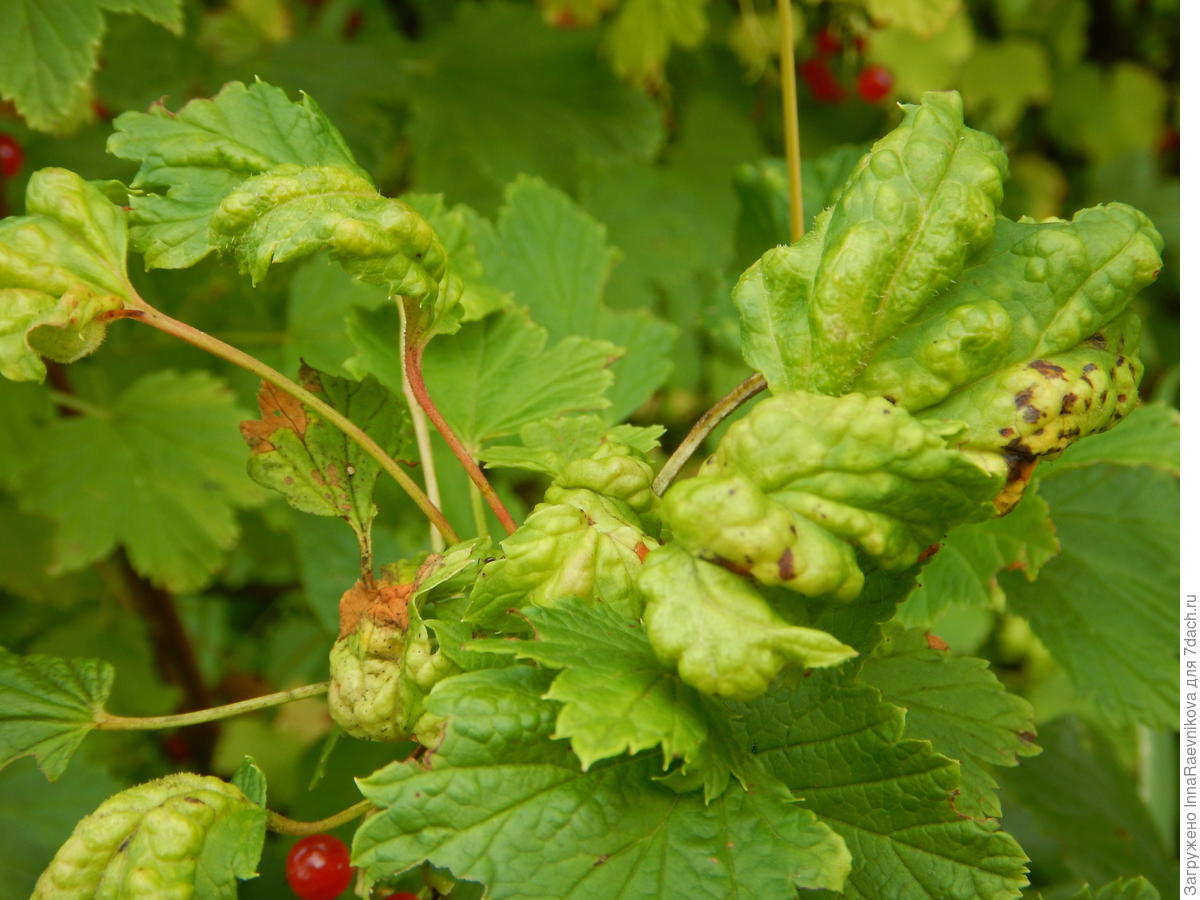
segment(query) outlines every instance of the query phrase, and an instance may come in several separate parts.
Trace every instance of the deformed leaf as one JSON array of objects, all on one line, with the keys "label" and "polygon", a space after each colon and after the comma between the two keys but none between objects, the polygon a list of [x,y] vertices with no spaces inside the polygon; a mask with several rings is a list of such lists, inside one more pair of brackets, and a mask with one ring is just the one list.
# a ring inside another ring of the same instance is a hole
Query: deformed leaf
[{"label": "deformed leaf", "polygon": [[572,600],[554,608],[529,609],[524,616],[536,632],[533,640],[480,640],[470,645],[475,649],[514,655],[560,671],[545,696],[561,703],[553,738],[568,738],[585,771],[601,759],[661,746],[664,770],[677,758],[683,761],[683,775],[698,775],[703,781],[706,800],[723,794],[732,771],[744,785],[752,780],[750,761],[738,752],[728,737],[723,710],[681,681],[672,668],[661,664],[640,624],[605,607],[591,606]]},{"label": "deformed leaf", "polygon": [[985,470],[976,458],[952,448],[959,432],[953,424],[925,425],[882,398],[852,394],[837,398],[794,391],[769,398],[732,426],[696,477],[678,482],[664,495],[661,514],[682,546],[770,585],[779,585],[809,596],[829,595],[845,601],[859,595],[864,579],[854,551],[868,554],[887,570],[906,569],[953,524],[985,518],[992,514],[990,499],[1000,489],[1001,475]]},{"label": "deformed leaf", "polygon": [[72,755],[90,731],[95,728],[97,715],[102,711],[112,687],[113,669],[108,663],[94,659],[63,659],[42,655],[20,656],[0,647],[0,769],[24,756],[34,756],[40,768],[50,780],[55,780],[64,772]]},{"label": "deformed leaf", "polygon": [[42,355],[59,362],[72,362],[93,352],[104,339],[107,314],[140,303],[126,276],[126,215],[94,186],[66,169],[42,169],[31,175],[26,194],[26,215],[0,220],[0,374],[13,380],[40,381],[46,376]]},{"label": "deformed leaf", "polygon": [[[248,472],[259,484],[282,493],[294,507],[310,514],[343,518],[357,534],[361,546],[369,547],[370,528],[377,509],[372,498],[380,467],[365,451],[329,422],[274,385],[264,381],[258,395],[260,418],[241,423],[241,432],[251,449]],[[300,383],[372,436],[391,457],[401,455],[408,442],[408,414],[405,405],[372,379],[357,383],[301,367]]]},{"label": "deformed leaf", "polygon": [[254,878],[265,834],[267,812],[229,784],[215,777],[181,773],[129,788],[108,799],[78,825],[38,881],[31,900],[72,897],[196,896],[213,900],[235,900],[238,879]]},{"label": "deformed leaf", "polygon": [[682,681],[703,693],[744,701],[762,695],[776,675],[789,663],[812,669],[836,665],[856,655],[856,651],[822,630],[789,625],[747,581],[721,567],[697,559],[673,544],[666,544],[649,555],[636,583],[645,597],[645,627],[655,653],[664,664],[675,666]]},{"label": "deformed leaf", "polygon": [[1126,418],[1120,428],[1107,431],[1086,442],[1073,445],[1067,453],[1039,471],[1040,475],[1060,474],[1072,469],[1101,464],[1132,466],[1147,466],[1178,476],[1180,472],[1180,420],[1178,411],[1160,403],[1140,406]]},{"label": "deformed leaf", "polygon": [[[840,890],[850,863],[841,840],[767,781],[751,794],[734,783],[709,805],[698,792],[682,795],[653,782],[659,759],[648,754],[597,763],[584,773],[566,743],[550,741],[558,704],[541,699],[550,679],[538,669],[523,666],[474,672],[443,681],[429,697],[430,709],[447,717],[445,740],[424,766],[414,762],[393,764],[358,782],[363,794],[382,810],[365,822],[355,835],[352,860],[374,878],[405,871],[427,859],[464,879],[481,882],[496,900],[531,896],[581,900],[598,897],[626,900],[660,895],[666,883],[673,894],[701,900],[720,900],[745,893],[768,900],[793,900],[797,888]],[[551,835],[530,848],[532,834]]]},{"label": "deformed leaf", "polygon": [[520,430],[520,445],[493,445],[482,452],[479,457],[491,467],[528,469],[555,476],[571,462],[589,457],[603,444],[623,444],[646,455],[659,446],[659,439],[665,430],[662,426],[637,426],[625,424],[610,427],[603,419],[592,414],[556,417],[526,424]]}]

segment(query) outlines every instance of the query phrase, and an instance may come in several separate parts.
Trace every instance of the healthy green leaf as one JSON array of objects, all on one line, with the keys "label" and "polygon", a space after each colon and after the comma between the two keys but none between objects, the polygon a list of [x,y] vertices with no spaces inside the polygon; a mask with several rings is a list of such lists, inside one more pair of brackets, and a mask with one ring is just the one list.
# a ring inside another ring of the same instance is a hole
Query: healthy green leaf
[{"label": "healthy green leaf", "polygon": [[959,7],[961,0],[866,0],[866,5],[872,19],[908,30],[920,37],[929,37],[941,31]]},{"label": "healthy green leaf", "polygon": [[[1027,580],[1034,580],[1045,563],[1059,553],[1059,542],[1046,500],[1037,494],[1036,482],[1025,490],[1021,502],[1008,514],[985,522],[962,525],[951,530],[920,574],[920,586],[899,608],[897,619],[909,627],[932,626],[945,611],[957,606],[972,606],[985,609],[1002,596],[997,579],[998,572],[1007,569],[1021,570]],[[1075,446],[1073,450],[1091,447],[1089,442]]]},{"label": "healthy green leaf", "polygon": [[26,191],[26,216],[0,220],[0,375],[16,381],[42,381],[46,372],[42,355],[59,362],[72,362],[93,352],[105,338],[105,315],[139,301],[126,276],[126,225],[124,212],[107,199],[98,188],[66,169],[41,169],[30,178]]},{"label": "healthy green leaf", "polygon": [[1001,583],[1013,611],[1028,618],[1034,630],[1083,696],[1092,699],[1101,717],[1114,723],[1143,722],[1154,727],[1166,727],[1175,721],[1178,707],[1178,660],[1168,649],[1175,646],[1177,627],[1174,598],[1178,591],[1179,494],[1176,479],[1151,469],[1091,466],[1045,479],[1040,489],[1048,502],[1063,551],[1044,566],[1035,582],[1001,572]]},{"label": "healthy green leaf", "polygon": [[625,424],[610,427],[603,419],[593,414],[552,418],[527,424],[520,428],[520,445],[498,445],[486,448],[479,457],[490,466],[526,469],[556,476],[572,462],[590,458],[603,444],[623,444],[644,455],[659,447],[659,439],[665,430],[662,426],[637,426]]},{"label": "healthy green leaf", "polygon": [[1160,900],[1161,896],[1157,889],[1144,878],[1139,876],[1135,878],[1121,878],[1104,885],[1094,891],[1091,887],[1085,887],[1075,894],[1068,900]]},{"label": "healthy green leaf", "polygon": [[763,401],[746,417],[733,424],[697,477],[678,482],[664,495],[661,515],[681,544],[708,559],[718,559],[768,585],[779,585],[810,596],[829,594],[840,600],[851,600],[862,590],[863,576],[855,555],[856,547],[887,569],[898,571],[912,566],[926,547],[938,540],[950,525],[992,515],[991,497],[999,490],[1000,478],[954,447],[959,437],[955,423],[924,424],[881,398],[852,394],[837,398],[792,391]]},{"label": "healthy green leaf", "polygon": [[177,592],[203,587],[214,574],[238,534],[233,508],[257,503],[263,495],[245,475],[244,446],[237,436],[237,426],[244,416],[225,384],[202,370],[183,374],[168,370],[146,375],[123,392],[102,415],[65,418],[47,428],[41,455],[31,466],[19,499],[26,508],[49,516],[56,522],[55,565],[62,570],[76,569],[105,556],[118,544],[124,544],[134,568],[154,582]]},{"label": "healthy green leaf", "polygon": [[117,896],[193,896],[207,900],[233,900],[237,895],[236,880],[254,877],[265,834],[267,811],[246,798],[237,788],[214,777],[180,773],[130,788],[111,797],[80,822],[37,883],[32,900],[68,897]]},{"label": "healthy green leaf", "polygon": [[90,731],[95,728],[97,715],[101,712],[111,690],[113,678],[112,666],[97,659],[62,659],[43,655],[20,656],[0,647],[0,769],[23,756],[34,756],[42,772],[51,780],[56,780],[66,769],[71,757]]},{"label": "healthy green leaf", "polygon": [[709,27],[705,13],[706,0],[626,0],[608,28],[605,40],[605,48],[617,73],[623,77],[649,85],[661,83],[663,67],[673,45],[694,49],[703,39]]},{"label": "healthy green leaf", "polygon": [[473,642],[472,648],[531,660],[559,671],[545,697],[563,704],[557,715],[553,737],[568,739],[585,772],[600,759],[661,747],[664,771],[676,759],[683,760],[683,774],[703,778],[706,802],[723,794],[728,784],[731,771],[747,786],[756,772],[728,737],[724,710],[682,682],[671,668],[660,663],[641,625],[607,608],[571,600],[554,608],[530,610],[524,615],[536,634],[533,640],[486,640]]},{"label": "healthy green leaf", "polygon": [[521,177],[507,187],[496,225],[479,224],[476,242],[488,281],[513,294],[516,302],[528,307],[534,321],[547,330],[552,341],[583,337],[610,342],[625,351],[612,367],[615,381],[609,393],[612,406],[604,418],[618,422],[639,407],[665,380],[671,368],[668,357],[677,329],[643,311],[612,311],[603,302],[604,287],[617,255],[607,242],[605,228],[561,192],[536,179]]},{"label": "healthy green leaf", "polygon": [[[1104,69],[1092,62],[1081,62],[1057,74],[1053,97],[1046,112],[1046,128],[1051,135],[1065,146],[1076,150],[1097,162],[1117,159],[1133,150],[1142,149],[1153,150],[1164,120],[1169,101],[1167,87],[1155,73],[1134,62],[1122,61]],[[1098,103],[1111,111],[1110,115],[1098,117],[1092,114]]]},{"label": "healthy green leaf", "polygon": [[182,0],[66,0],[60,3],[46,3],[41,0],[9,0],[4,4],[3,15],[6,25],[0,32],[0,58],[6,61],[0,71],[0,97],[13,101],[19,113],[37,130],[65,133],[89,119],[90,90],[87,81],[96,67],[101,37],[105,28],[104,12],[137,13],[178,33],[183,27]]},{"label": "healthy green leaf", "polygon": [[1051,98],[1051,75],[1048,55],[1042,45],[1028,38],[1012,38],[998,42],[978,42],[962,71],[959,82],[970,113],[987,131],[1005,135],[1015,127],[1028,107],[1042,105]]},{"label": "healthy green leaf", "polygon": [[[427,769],[416,763],[395,763],[358,782],[365,796],[384,810],[361,826],[354,839],[353,860],[375,878],[406,870],[427,859],[462,878],[484,883],[490,897],[623,898],[658,896],[667,884],[673,894],[695,898],[755,897],[792,900],[797,887],[840,890],[849,864],[843,845],[830,831],[765,784],[752,794],[733,784],[720,798],[706,806],[698,793],[680,794],[652,783],[658,760],[647,755],[597,764],[584,774],[566,743],[551,743],[557,705],[540,699],[550,679],[534,668],[517,667],[468,673],[441,683],[429,699],[431,709],[448,717],[446,736]],[[554,836],[530,851],[530,835],[543,831]]]},{"label": "healthy green leaf", "polygon": [[772,775],[792,788],[801,804],[844,838],[855,862],[842,894],[851,900],[881,900],[898,897],[914,900],[1012,900],[1025,883],[1024,854],[1012,838],[997,830],[994,820],[969,818],[954,806],[960,786],[958,763],[932,751],[928,742],[902,739],[905,713],[882,700],[874,689],[854,683],[847,667],[835,671],[795,674],[779,681],[764,698],[735,708],[740,715],[731,720],[740,739]]},{"label": "healthy green leaf", "polygon": [[[241,434],[252,450],[247,470],[257,483],[282,493],[293,507],[314,515],[341,517],[354,530],[363,549],[370,549],[371,524],[377,511],[373,498],[380,466],[339,429],[306,408],[297,399],[264,381],[258,395],[260,418],[241,423]],[[363,429],[392,457],[401,456],[409,443],[410,418],[403,403],[372,379],[357,383],[301,367],[300,383]]]},{"label": "healthy green leaf", "polygon": [[812,668],[838,665],[857,653],[825,631],[789,625],[746,580],[719,566],[695,558],[674,544],[668,544],[651,553],[636,581],[647,602],[644,619],[649,640],[661,663],[676,666],[682,681],[703,693],[745,701],[761,695],[780,671],[789,663]]},{"label": "healthy green leaf", "polygon": [[[1008,807],[1019,806],[1030,816],[1037,831],[1050,842],[1057,855],[1077,877],[1098,885],[1121,876],[1145,875],[1167,896],[1176,896],[1178,881],[1171,854],[1163,847],[1151,814],[1139,796],[1135,784],[1114,755],[1105,737],[1086,728],[1080,721],[1067,718],[1044,725],[1039,736],[1045,753],[1015,768],[997,772]],[[1125,894],[1114,893],[1124,900]]]},{"label": "healthy green leaf", "polygon": [[884,699],[906,710],[904,736],[930,741],[937,751],[961,762],[962,792],[955,801],[956,809],[973,816],[998,817],[1001,812],[995,784],[985,765],[1017,766],[1019,757],[1038,754],[1033,708],[1026,700],[1006,691],[983,659],[951,656],[944,647],[932,646],[924,632],[892,627],[873,655],[864,661],[859,679],[879,690]]},{"label": "healthy green leaf", "polygon": [[159,104],[146,113],[124,113],[114,121],[115,132],[108,142],[109,152],[123,159],[139,161],[140,167],[133,181],[131,232],[135,248],[144,254],[148,268],[179,268],[191,266],[217,248],[209,235],[210,221],[225,198],[244,181],[285,163],[305,167],[334,167],[364,178],[340,135],[309,96],[293,103],[282,90],[260,82],[249,85],[231,81],[214,98],[193,100],[174,114]]}]

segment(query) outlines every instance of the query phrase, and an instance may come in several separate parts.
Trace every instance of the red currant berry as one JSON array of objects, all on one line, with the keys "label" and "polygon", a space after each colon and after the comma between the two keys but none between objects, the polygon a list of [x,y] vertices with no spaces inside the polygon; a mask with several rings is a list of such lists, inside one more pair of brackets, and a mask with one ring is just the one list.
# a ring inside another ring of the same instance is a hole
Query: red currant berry
[{"label": "red currant berry", "polygon": [[845,92],[826,60],[819,58],[812,58],[800,64],[800,73],[807,84],[812,97],[820,102],[837,103],[845,99]]},{"label": "red currant berry", "polygon": [[890,70],[881,65],[872,65],[865,68],[858,74],[857,83],[857,90],[860,97],[863,101],[871,103],[880,101],[889,95],[892,91],[894,80]]},{"label": "red currant berry", "polygon": [[335,900],[350,884],[352,873],[348,849],[342,841],[332,835],[313,835],[300,839],[291,849],[286,860],[286,875],[289,885],[300,900]]},{"label": "red currant berry", "polygon": [[10,178],[15,176],[22,168],[24,161],[24,152],[19,142],[7,134],[0,133],[0,178]]},{"label": "red currant berry", "polygon": [[817,32],[814,38],[814,42],[818,53],[823,56],[832,56],[837,54],[842,48],[841,42],[838,36],[829,26],[825,26]]}]

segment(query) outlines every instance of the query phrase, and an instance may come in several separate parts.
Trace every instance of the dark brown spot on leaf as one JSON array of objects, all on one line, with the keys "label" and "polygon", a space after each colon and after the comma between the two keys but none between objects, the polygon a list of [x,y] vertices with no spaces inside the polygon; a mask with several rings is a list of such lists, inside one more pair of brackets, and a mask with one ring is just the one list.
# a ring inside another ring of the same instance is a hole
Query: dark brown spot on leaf
[{"label": "dark brown spot on leaf", "polygon": [[794,557],[792,548],[785,549],[778,562],[778,567],[780,579],[784,581],[791,581],[795,576]]},{"label": "dark brown spot on leaf", "polygon": [[1083,366],[1082,372],[1086,374],[1097,370],[1098,366],[1093,363],[1088,363]]},{"label": "dark brown spot on leaf", "polygon": [[1047,378],[1065,379],[1065,369],[1061,366],[1040,359],[1031,361],[1027,366],[1034,369]]},{"label": "dark brown spot on leaf", "polygon": [[1034,391],[1033,386],[1021,391],[1014,396],[1014,403],[1017,408],[1021,408],[1027,406],[1031,401]]},{"label": "dark brown spot on leaf", "polygon": [[303,440],[307,429],[307,416],[303,406],[299,401],[270,384],[264,381],[257,396],[261,419],[243,421],[240,425],[241,434],[253,453],[265,453],[276,448],[269,439],[279,431],[290,430]]},{"label": "dark brown spot on leaf", "polygon": [[1038,408],[1028,404],[1022,411],[1022,417],[1029,423],[1033,423],[1039,420],[1042,416],[1042,412]]},{"label": "dark brown spot on leaf", "polygon": [[1063,396],[1060,409],[1060,414],[1065,415],[1071,412],[1078,397],[1075,393],[1068,393]]},{"label": "dark brown spot on leaf", "polygon": [[1010,437],[1015,433],[1013,428],[1009,427],[1005,427],[998,430],[1001,436]]},{"label": "dark brown spot on leaf", "polygon": [[1032,744],[1036,741],[1036,734],[1031,731],[1022,731],[1017,733],[1018,738],[1025,743]]},{"label": "dark brown spot on leaf", "polygon": [[918,556],[917,563],[922,563],[933,557],[940,549],[940,544],[935,543],[926,547]]},{"label": "dark brown spot on leaf", "polygon": [[643,562],[649,553],[649,549],[643,541],[639,540],[634,549],[640,563]]},{"label": "dark brown spot on leaf", "polygon": [[1107,340],[1104,335],[1099,332],[1088,337],[1085,342],[1099,349],[1107,349]]}]

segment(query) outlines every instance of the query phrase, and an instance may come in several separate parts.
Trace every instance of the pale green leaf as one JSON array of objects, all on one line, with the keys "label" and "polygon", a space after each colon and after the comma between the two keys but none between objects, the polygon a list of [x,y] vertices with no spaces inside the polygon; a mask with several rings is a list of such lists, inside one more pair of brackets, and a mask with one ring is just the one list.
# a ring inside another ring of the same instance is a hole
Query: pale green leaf
[{"label": "pale green leaf", "polygon": [[588,458],[603,444],[624,444],[644,455],[659,447],[659,440],[665,429],[660,426],[637,426],[624,424],[611,427],[596,414],[559,417],[526,424],[520,429],[520,445],[496,445],[485,449],[479,457],[490,466],[528,469],[552,475],[559,474],[570,462]]},{"label": "pale green leaf", "polygon": [[64,418],[47,428],[42,453],[30,469],[19,498],[24,506],[50,516],[56,522],[55,563],[63,571],[78,568],[101,558],[123,543],[137,572],[173,591],[193,590],[209,582],[238,535],[234,508],[257,502],[262,495],[245,474],[244,447],[236,432],[243,415],[224,383],[204,372],[179,373],[163,371],[144,376],[118,397],[102,416]]},{"label": "pale green leaf", "polygon": [[653,85],[661,81],[665,62],[673,46],[695,48],[704,39],[708,26],[705,10],[708,0],[626,0],[610,24],[605,39],[605,49],[617,74],[638,82]]},{"label": "pale green leaf", "polygon": [[677,330],[644,311],[613,311],[602,300],[605,284],[617,254],[607,243],[605,228],[564,194],[533,178],[519,178],[505,191],[505,202],[494,228],[484,223],[479,226],[476,241],[488,281],[513,295],[517,303],[528,307],[535,322],[546,328],[552,341],[574,336],[608,341],[625,351],[613,367],[615,382],[609,393],[613,408],[604,417],[618,422],[642,404],[665,380],[670,370],[669,353]]},{"label": "pale green leaf", "polygon": [[954,806],[960,786],[959,764],[932,751],[928,742],[903,739],[904,713],[882,700],[873,688],[854,684],[845,669],[793,675],[781,680],[764,698],[737,707],[740,716],[732,720],[737,733],[768,771],[794,791],[801,806],[811,810],[847,841],[854,863],[842,895],[851,900],[1014,900],[1025,884],[1025,857],[1019,846],[991,820],[969,818]]},{"label": "pale green leaf", "polygon": [[961,0],[866,0],[866,6],[871,16],[875,20],[905,29],[923,37],[930,37],[943,30],[950,19],[961,6]]},{"label": "pale green leaf", "polygon": [[[797,887],[839,890],[850,864],[840,840],[767,784],[749,794],[735,784],[708,806],[699,793],[680,794],[652,783],[659,761],[649,755],[598,763],[583,773],[566,742],[550,743],[557,705],[540,699],[550,680],[538,670],[523,667],[467,673],[439,684],[428,701],[433,712],[449,717],[444,740],[425,768],[417,763],[395,763],[358,782],[365,796],[384,810],[360,827],[353,844],[353,861],[375,877],[407,870],[427,859],[464,879],[482,882],[495,900],[530,896],[582,900],[598,897],[626,900],[661,895],[665,884],[674,895],[704,900],[723,900],[744,894],[768,900],[792,900]],[[546,834],[531,853],[532,834]]]},{"label": "pale green leaf", "polygon": [[1160,900],[1161,896],[1158,890],[1148,881],[1141,876],[1134,878],[1120,878],[1093,890],[1090,886],[1085,887],[1068,899],[1070,900]]},{"label": "pale green leaf", "polygon": [[960,74],[959,83],[972,118],[983,129],[1000,134],[1007,134],[1017,125],[1028,107],[1044,105],[1051,97],[1051,77],[1049,59],[1042,45],[1030,39],[1014,38],[999,42],[978,42]]},{"label": "pale green leaf", "polygon": [[863,664],[859,679],[879,690],[884,699],[906,710],[904,736],[930,741],[937,751],[960,762],[963,789],[956,801],[956,809],[974,816],[998,817],[1001,811],[994,781],[986,765],[1016,766],[1020,757],[1038,754],[1033,707],[1024,699],[1008,692],[992,673],[985,659],[952,656],[945,648],[932,648],[924,631],[887,630],[885,640]]},{"label": "pale green leaf", "polygon": [[1168,727],[1177,720],[1178,679],[1176,599],[1178,595],[1179,491],[1176,479],[1151,469],[1093,466],[1044,479],[1040,490],[1047,500],[1063,550],[1043,567],[1035,583],[1003,572],[1000,581],[1013,611],[1025,617],[1083,697],[1091,699],[1103,719],[1120,724],[1142,722],[1154,727]]},{"label": "pale green leaf", "polygon": [[[1134,62],[1123,61],[1105,69],[1092,62],[1082,62],[1057,74],[1053,97],[1046,111],[1045,124],[1049,133],[1066,147],[1079,151],[1095,162],[1115,160],[1136,149],[1154,150],[1164,122],[1169,100],[1167,86],[1154,72]],[[1109,115],[1096,116],[1093,111],[1098,107],[1107,110]]]},{"label": "pale green leaf", "polygon": [[342,364],[355,353],[355,348],[348,335],[346,318],[354,308],[375,309],[385,304],[392,306],[385,290],[356,281],[344,269],[319,254],[299,265],[289,283],[287,311],[287,352],[297,363],[301,360],[318,370],[340,376],[348,375]]},{"label": "pale green leaf", "polygon": [[24,756],[34,756],[42,772],[51,780],[57,779],[66,769],[71,757],[90,731],[95,728],[97,715],[102,711],[112,687],[113,669],[108,663],[94,659],[64,659],[43,655],[20,656],[0,647],[0,769]]},{"label": "pale green leaf", "polygon": [[[893,25],[871,32],[867,56],[870,62],[883,65],[894,75],[894,92],[902,99],[917,100],[927,91],[945,90],[955,86],[961,66],[969,60],[973,51],[975,38],[970,16],[961,7],[948,21],[945,27],[930,35],[922,37],[904,28]],[[877,0],[885,4],[890,0]]]}]

